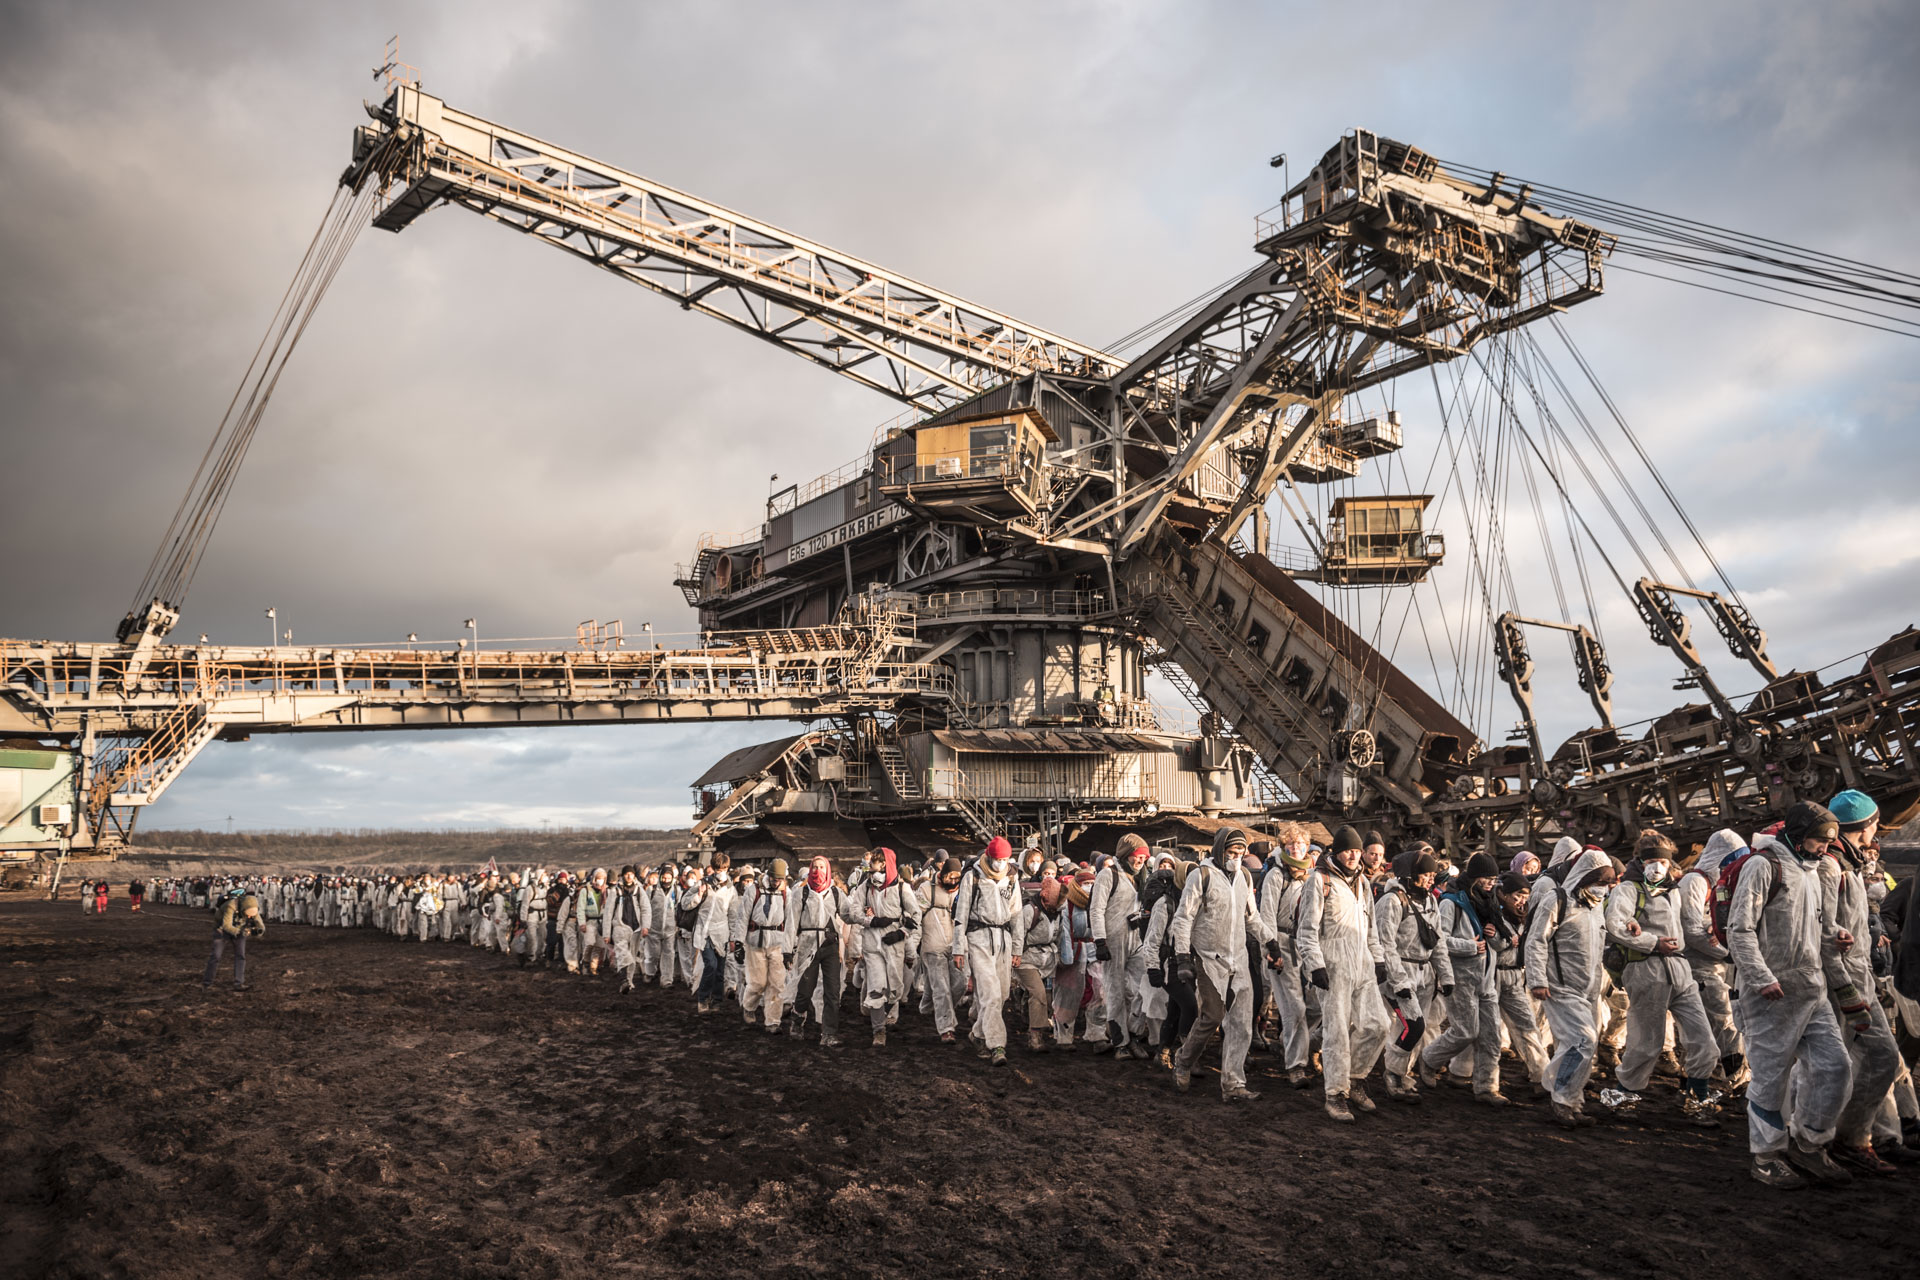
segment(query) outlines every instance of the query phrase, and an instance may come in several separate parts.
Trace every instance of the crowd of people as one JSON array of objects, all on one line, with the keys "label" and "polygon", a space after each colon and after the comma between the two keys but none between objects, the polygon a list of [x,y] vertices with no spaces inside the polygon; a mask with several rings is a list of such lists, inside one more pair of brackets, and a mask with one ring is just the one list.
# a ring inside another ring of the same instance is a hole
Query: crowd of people
[{"label": "crowd of people", "polygon": [[1130,835],[1085,864],[1062,863],[996,838],[970,859],[939,852],[916,867],[880,847],[844,877],[819,856],[792,875],[784,859],[737,868],[721,853],[708,864],[456,875],[278,876],[157,881],[158,901],[214,908],[217,940],[203,980],[211,986],[229,944],[244,987],[245,942],[276,922],[386,930],[401,939],[463,943],[628,990],[684,984],[703,1015],[731,1007],[750,1026],[839,1046],[847,987],[879,1050],[910,1005],[931,1018],[933,1034],[1000,1066],[1022,1032],[1027,1053],[1093,1052],[1160,1067],[1185,1092],[1218,1033],[1219,1089],[1229,1103],[1257,1098],[1245,1075],[1250,1051],[1272,1052],[1290,1085],[1321,1084],[1326,1114],[1340,1124],[1379,1109],[1366,1084],[1378,1066],[1387,1099],[1407,1105],[1446,1085],[1499,1109],[1522,1087],[1569,1131],[1595,1124],[1591,1108],[1633,1107],[1657,1076],[1673,1084],[1678,1124],[1717,1126],[1730,1099],[1743,1100],[1754,1178],[1771,1187],[1834,1184],[1920,1162],[1920,1104],[1894,1028],[1920,1034],[1920,930],[1903,932],[1913,881],[1894,885],[1878,864],[1878,809],[1867,795],[1847,790],[1826,806],[1802,803],[1751,839],[1723,829],[1686,857],[1665,834],[1648,829],[1617,853],[1565,837],[1544,854],[1455,856],[1418,841],[1391,856],[1382,838],[1341,826],[1321,848],[1303,825],[1282,823],[1271,838],[1224,827],[1198,859]]}]

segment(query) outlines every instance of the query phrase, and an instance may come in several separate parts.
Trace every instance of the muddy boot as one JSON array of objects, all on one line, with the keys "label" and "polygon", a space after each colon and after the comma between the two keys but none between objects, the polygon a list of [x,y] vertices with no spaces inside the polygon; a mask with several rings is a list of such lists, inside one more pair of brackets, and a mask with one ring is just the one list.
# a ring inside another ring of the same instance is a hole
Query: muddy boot
[{"label": "muddy boot", "polygon": [[1388,1072],[1385,1076],[1385,1086],[1389,1097],[1406,1104],[1420,1104],[1421,1094],[1408,1078],[1396,1073]]},{"label": "muddy boot", "polygon": [[1752,1160],[1751,1173],[1753,1179],[1767,1186],[1779,1189],[1797,1189],[1806,1186],[1806,1180],[1798,1174],[1786,1160],[1777,1155],[1756,1155]]},{"label": "muddy boot", "polygon": [[956,1043],[956,1034],[952,1031],[940,1033],[939,1042],[943,1044],[951,1044]]},{"label": "muddy boot", "polygon": [[997,1067],[1005,1067],[1009,1065],[1005,1048],[997,1048],[992,1051],[989,1065]]},{"label": "muddy boot", "polygon": [[823,1047],[831,1048],[840,1046],[841,1042],[840,1038],[834,1033],[829,1031],[823,1031],[820,1037],[819,1043]]},{"label": "muddy boot", "polygon": [[1177,1091],[1184,1093],[1189,1090],[1191,1083],[1191,1072],[1175,1063],[1173,1067],[1173,1083]]},{"label": "muddy boot", "polygon": [[1510,1100],[1504,1094],[1497,1090],[1475,1091],[1474,1100],[1478,1103],[1500,1107],[1510,1105]]},{"label": "muddy boot", "polygon": [[1363,1081],[1359,1080],[1352,1080],[1346,1096],[1350,1106],[1363,1112],[1374,1112],[1378,1107],[1366,1092]]},{"label": "muddy boot", "polygon": [[1886,1161],[1869,1145],[1854,1147],[1844,1146],[1836,1142],[1830,1148],[1838,1161],[1855,1171],[1878,1176],[1897,1173],[1895,1165]]},{"label": "muddy boot", "polygon": [[1325,1110],[1331,1120],[1342,1123],[1354,1123],[1354,1117],[1349,1107],[1348,1096],[1339,1094],[1326,1095]]},{"label": "muddy boot", "polygon": [[1581,1127],[1581,1113],[1569,1105],[1556,1101],[1551,1103],[1551,1115],[1554,1123],[1565,1129],[1573,1130]]},{"label": "muddy boot", "polygon": [[1852,1175],[1833,1162],[1825,1147],[1804,1145],[1796,1138],[1789,1145],[1784,1154],[1787,1161],[1802,1175],[1815,1182],[1827,1185],[1844,1185],[1853,1182]]},{"label": "muddy boot", "polygon": [[976,1055],[980,1060],[988,1060],[992,1058],[994,1051],[985,1044],[984,1041],[978,1041]]},{"label": "muddy boot", "polygon": [[1153,1057],[1153,1052],[1149,1047],[1139,1040],[1133,1040],[1128,1047],[1128,1052],[1134,1060],[1147,1060]]},{"label": "muddy boot", "polygon": [[1440,1082],[1440,1072],[1430,1067],[1425,1063],[1424,1058],[1418,1059],[1417,1074],[1419,1085],[1426,1088],[1437,1088]]},{"label": "muddy boot", "polygon": [[1047,1051],[1046,1037],[1042,1032],[1035,1030],[1030,1030],[1027,1034],[1029,1050],[1034,1053],[1042,1053]]},{"label": "muddy boot", "polygon": [[1242,1085],[1232,1085],[1222,1089],[1222,1100],[1229,1103],[1256,1100],[1262,1095]]},{"label": "muddy boot", "polygon": [[743,1021],[748,1025],[752,1025],[756,1019],[756,1011],[743,1008],[742,1011]]},{"label": "muddy boot", "polygon": [[1294,1067],[1288,1070],[1285,1077],[1288,1084],[1295,1088],[1304,1089],[1312,1083],[1313,1073],[1305,1065]]}]

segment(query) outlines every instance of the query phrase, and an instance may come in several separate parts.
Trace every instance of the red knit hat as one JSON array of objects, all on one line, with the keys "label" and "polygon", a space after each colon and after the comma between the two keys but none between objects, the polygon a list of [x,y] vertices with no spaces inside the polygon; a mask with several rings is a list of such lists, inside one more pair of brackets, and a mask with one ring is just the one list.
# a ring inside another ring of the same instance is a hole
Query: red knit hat
[{"label": "red knit hat", "polygon": [[1004,836],[996,836],[986,845],[985,854],[989,859],[1000,860],[1010,858],[1012,853],[1011,845]]}]

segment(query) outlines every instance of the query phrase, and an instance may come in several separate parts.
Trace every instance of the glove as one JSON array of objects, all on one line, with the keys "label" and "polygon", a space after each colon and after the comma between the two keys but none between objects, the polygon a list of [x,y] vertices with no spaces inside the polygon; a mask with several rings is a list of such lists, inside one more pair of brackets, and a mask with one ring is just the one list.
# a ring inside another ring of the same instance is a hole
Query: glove
[{"label": "glove", "polygon": [[1857,1032],[1865,1032],[1871,1025],[1868,999],[1854,984],[1850,983],[1834,990],[1834,996],[1839,1005],[1843,1019]]},{"label": "glove", "polygon": [[1264,945],[1264,952],[1269,960],[1278,960],[1282,958],[1282,950],[1278,940],[1268,940]]},{"label": "glove", "polygon": [[1394,994],[1397,1001],[1404,1002],[1411,1000],[1413,993],[1411,989],[1406,987],[1395,988]]},{"label": "glove", "polygon": [[1164,975],[1161,969],[1154,968],[1147,971],[1146,976],[1147,981],[1150,986],[1157,989],[1164,987],[1165,983]]},{"label": "glove", "polygon": [[734,942],[730,948],[732,956],[735,960],[744,962],[745,954],[744,942]]},{"label": "glove", "polygon": [[1454,984],[1453,983],[1441,984],[1438,988],[1439,994],[1444,998],[1450,996],[1454,988]]},{"label": "glove", "polygon": [[880,940],[883,945],[894,945],[902,942],[908,937],[904,930],[896,928],[882,935]]},{"label": "glove", "polygon": [[1190,983],[1195,980],[1195,965],[1193,959],[1189,956],[1179,956],[1174,959],[1174,970],[1176,978]]},{"label": "glove", "polygon": [[1324,966],[1313,970],[1309,977],[1312,984],[1324,991],[1330,988],[1328,973]]},{"label": "glove", "polygon": [[1097,959],[1102,962],[1110,961],[1111,957],[1109,946],[1105,939],[1098,939],[1095,943],[1095,954]]},{"label": "glove", "polygon": [[1387,965],[1383,962],[1375,962],[1374,968],[1374,972],[1376,983],[1383,983],[1388,980],[1389,974]]}]

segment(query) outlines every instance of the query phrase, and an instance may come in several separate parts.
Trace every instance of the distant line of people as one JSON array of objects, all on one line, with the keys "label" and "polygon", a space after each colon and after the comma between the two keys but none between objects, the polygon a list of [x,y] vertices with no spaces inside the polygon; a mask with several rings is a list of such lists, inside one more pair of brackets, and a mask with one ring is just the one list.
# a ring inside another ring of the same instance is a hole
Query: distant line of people
[{"label": "distant line of people", "polygon": [[812,857],[795,880],[783,859],[737,868],[721,853],[709,865],[452,875],[286,876],[158,882],[160,901],[211,904],[221,915],[207,983],[231,944],[244,983],[244,943],[272,921],[385,930],[400,938],[461,942],[592,979],[606,971],[620,990],[685,983],[702,1014],[732,1002],[746,1023],[839,1046],[847,989],[881,1049],[910,1004],[931,1017],[933,1035],[1001,1066],[1016,1030],[1030,1053],[1082,1050],[1159,1065],[1184,1092],[1217,1038],[1221,1097],[1248,1102],[1247,1054],[1270,1051],[1291,1085],[1321,1084],[1326,1115],[1340,1124],[1379,1109],[1367,1086],[1377,1068],[1386,1097],[1408,1105],[1448,1083],[1491,1107],[1511,1106],[1505,1072],[1569,1131],[1594,1125],[1590,1102],[1632,1107],[1657,1076],[1672,1082],[1679,1123],[1716,1126],[1727,1098],[1744,1095],[1753,1177],[1770,1187],[1839,1182],[1920,1162],[1920,1104],[1892,1027],[1920,1035],[1920,945],[1903,931],[1913,885],[1893,886],[1877,862],[1878,807],[1851,790],[1824,806],[1801,803],[1752,839],[1719,830],[1690,861],[1660,831],[1642,831],[1623,856],[1564,837],[1546,854],[1454,856],[1418,840],[1391,858],[1380,836],[1341,826],[1321,848],[1303,825],[1282,823],[1271,840],[1225,826],[1198,859],[1130,835],[1084,865],[1056,862],[997,837],[969,860],[939,851],[916,867],[880,847],[843,878],[825,857]]}]

